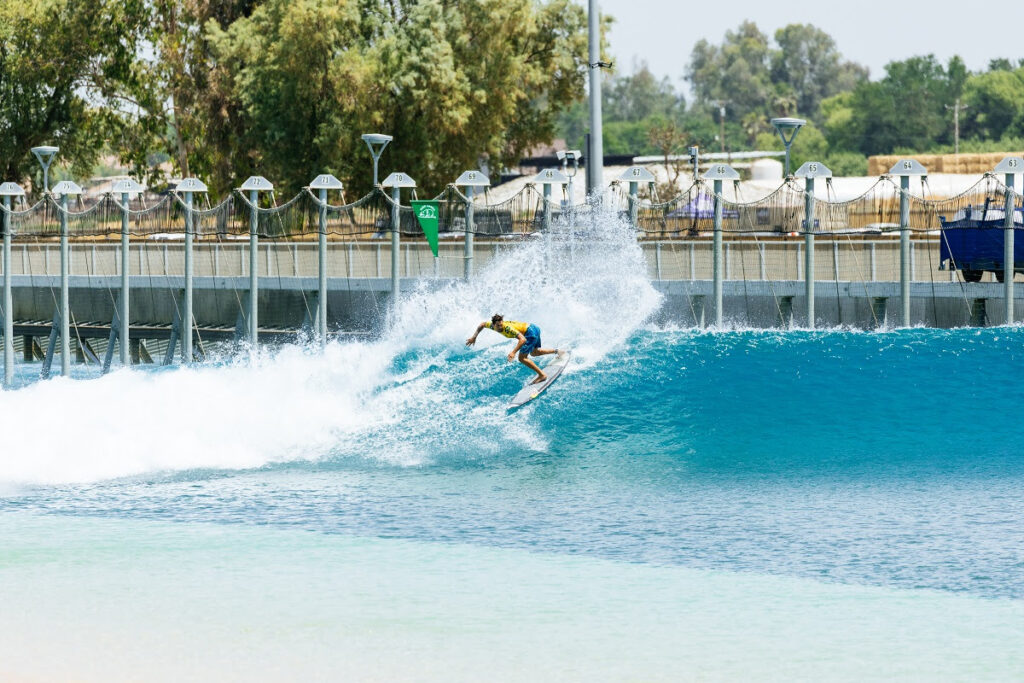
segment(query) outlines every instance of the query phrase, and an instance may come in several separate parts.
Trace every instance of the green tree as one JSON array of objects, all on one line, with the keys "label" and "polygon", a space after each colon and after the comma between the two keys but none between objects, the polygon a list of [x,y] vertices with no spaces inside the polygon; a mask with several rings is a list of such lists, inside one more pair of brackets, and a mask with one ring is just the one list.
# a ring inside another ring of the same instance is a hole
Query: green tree
[{"label": "green tree", "polygon": [[721,102],[726,104],[730,117],[736,120],[744,120],[753,113],[765,118],[783,115],[799,115],[817,120],[820,101],[830,96],[853,88],[867,79],[867,69],[860,65],[843,60],[832,37],[812,25],[792,24],[778,30],[775,35],[776,48],[753,22],[741,23],[736,31],[727,32],[720,47],[701,39],[694,48],[685,75],[694,87],[697,107],[715,110]]},{"label": "green tree", "polygon": [[997,140],[1006,135],[1024,135],[1024,66],[1015,70],[996,69],[985,73],[970,76],[965,84],[963,101],[968,107],[962,120],[963,137],[984,140]]},{"label": "green tree", "polygon": [[154,121],[153,129],[161,131],[149,144],[168,152],[178,173],[183,176],[196,175],[210,179],[216,168],[222,176],[229,172],[230,166],[219,153],[243,132],[239,103],[232,96],[233,81],[213,58],[210,37],[239,19],[250,16],[258,4],[257,0],[210,1],[206,0],[151,0],[146,3],[150,17],[142,36],[154,54],[151,59],[140,58],[140,67],[158,95],[155,105],[142,112],[141,116]]},{"label": "green tree", "polygon": [[369,161],[359,133],[383,131],[396,136],[382,164],[408,172],[424,187],[439,188],[485,156],[494,168],[516,160],[524,149],[552,138],[555,116],[564,104],[582,98],[586,50],[586,21],[582,8],[568,0],[523,0],[450,3],[439,0],[266,0],[248,17],[239,18],[224,29],[210,21],[206,26],[218,75],[215,85],[237,109],[233,140],[212,140],[216,153],[228,160],[228,166],[214,171],[214,180],[220,187],[256,171],[292,191],[323,170],[335,172],[359,192],[369,190]]},{"label": "green tree", "polygon": [[677,195],[679,191],[679,179],[688,168],[688,163],[681,157],[687,142],[688,136],[678,125],[670,121],[654,124],[649,131],[650,144],[657,149],[658,154],[662,157],[667,179],[664,183],[656,183],[657,196],[664,198],[671,198]]},{"label": "green tree", "polygon": [[646,63],[641,62],[630,76],[613,76],[602,90],[602,109],[604,119],[610,121],[639,121],[654,116],[673,118],[685,109],[685,100],[675,89],[668,78],[657,79],[650,71]]},{"label": "green tree", "polygon": [[39,178],[38,166],[29,149],[40,144],[58,144],[61,163],[71,164],[77,176],[87,176],[108,142],[141,167],[145,163],[145,150],[134,149],[135,140],[144,136],[138,130],[137,109],[152,105],[151,95],[140,75],[136,55],[139,48],[139,35],[148,17],[141,3],[106,0],[84,3],[67,0],[40,0],[36,2],[0,1],[0,170],[4,179],[22,182],[30,176]]},{"label": "green tree", "polygon": [[360,144],[357,108],[366,101],[358,95],[370,77],[357,47],[359,20],[356,4],[311,1],[287,2],[272,0],[257,7],[250,16],[238,18],[223,29],[212,19],[205,24],[212,58],[218,67],[213,77],[211,101],[221,101],[228,107],[224,114],[203,109],[207,145],[219,160],[208,168],[213,185],[222,193],[252,174],[265,175],[285,192],[295,190],[323,171],[341,172],[347,170],[326,161],[353,154]]},{"label": "green tree", "polygon": [[[990,60],[988,67],[988,71],[1011,71],[1015,68],[1011,60],[1004,58],[995,58]],[[1018,64],[1018,66],[1024,66],[1024,58]]]},{"label": "green tree", "polygon": [[858,84],[867,80],[868,70],[861,65],[843,60],[831,36],[812,25],[790,24],[776,31],[775,40],[780,48],[772,53],[771,77],[774,84],[784,84],[790,87],[796,98],[796,111],[805,116],[817,118],[821,100],[840,92],[851,90]]},{"label": "green tree", "polygon": [[862,176],[867,175],[868,165],[867,156],[856,152],[828,152],[823,159],[826,166],[832,171],[833,175],[839,177]]},{"label": "green tree", "polygon": [[[685,100],[675,89],[668,78],[657,79],[650,71],[645,62],[635,65],[633,74],[610,76],[602,89],[603,144],[605,155],[652,154],[657,151],[650,143],[648,132],[654,126],[667,121],[677,121],[686,114]],[[574,103],[557,117],[556,134],[566,140],[569,147],[583,147],[585,133],[589,130],[589,107],[585,99]]]},{"label": "green tree", "polygon": [[[856,151],[866,155],[888,153],[901,148],[924,151],[937,144],[943,144],[952,140],[952,124],[945,107],[956,99],[953,90],[956,84],[950,80],[948,72],[932,55],[913,57],[903,61],[889,63],[886,67],[886,76],[879,82],[860,83],[843,107],[849,109],[848,125],[843,136],[843,142],[835,141],[833,150]],[[837,131],[839,121],[834,118],[826,126],[828,130]],[[833,118],[841,112],[832,110]],[[955,76],[956,63],[952,62]]]},{"label": "green tree", "polygon": [[713,45],[703,38],[695,45],[686,72],[686,77],[692,85],[698,105],[708,108],[715,107],[717,102],[724,102],[732,118],[741,119],[752,111],[763,111],[773,91],[770,68],[771,52],[766,35],[762,33],[753,22],[745,21],[734,31],[728,31],[721,46]]},{"label": "green tree", "polygon": [[830,150],[835,151],[850,151],[860,149],[858,136],[860,132],[858,128],[857,113],[854,109],[854,92],[844,92],[822,100],[820,107],[820,116],[823,131],[828,141]]}]

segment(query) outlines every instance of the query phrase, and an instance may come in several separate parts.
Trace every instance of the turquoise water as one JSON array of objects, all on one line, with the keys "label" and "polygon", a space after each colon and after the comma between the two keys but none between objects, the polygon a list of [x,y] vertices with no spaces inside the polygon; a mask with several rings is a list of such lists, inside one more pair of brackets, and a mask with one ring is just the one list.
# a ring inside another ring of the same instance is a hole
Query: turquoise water
[{"label": "turquoise water", "polygon": [[0,558],[0,680],[106,681],[423,680],[451,681],[622,680],[1013,680],[1023,671],[1024,605],[1018,600],[990,600],[940,591],[887,589],[754,574],[601,560],[588,557],[455,544],[361,537],[246,524],[167,523],[98,516],[64,516],[0,514],[5,553]]},{"label": "turquoise water", "polygon": [[[384,433],[369,432],[298,459],[250,468],[191,468],[178,472],[160,471],[86,484],[23,486],[0,503],[0,509],[181,521],[274,525],[320,532],[479,544],[647,563],[801,576],[831,581],[906,588],[931,588],[991,597],[1024,598],[1024,461],[1012,409],[1019,391],[1019,376],[1024,330],[952,331],[913,330],[888,333],[731,333],[641,332],[589,370],[568,373],[538,405],[506,418],[499,406],[517,388],[521,373],[507,372],[497,379],[480,368],[480,358],[464,354],[423,372],[418,379],[426,384],[454,375],[462,378],[456,406],[428,408],[438,419],[398,415]],[[397,356],[393,368],[397,375],[436,356],[430,348]],[[512,433],[494,420],[515,422]]]},{"label": "turquoise water", "polygon": [[[703,332],[651,326],[661,301],[646,282],[630,236],[609,235],[605,248],[571,251],[570,278],[537,273],[538,291],[528,300],[510,284],[540,263],[537,244],[514,249],[474,286],[407,296],[395,325],[374,342],[333,344],[324,352],[292,346],[263,356],[256,365],[230,359],[200,368],[115,373],[103,378],[33,382],[24,368],[24,387],[0,394],[5,448],[0,465],[0,622],[0,672],[101,680],[112,675],[170,679],[212,672],[234,679],[332,678],[338,671],[370,679],[586,678],[594,680],[705,678],[1008,677],[1024,673],[1018,645],[1024,635],[1024,469],[1015,413],[1021,389],[1024,329]],[[529,373],[503,360],[509,343],[492,335],[471,351],[460,343],[492,309],[541,323],[545,344],[573,347],[574,361],[546,396],[512,415],[503,406]],[[132,632],[137,644],[96,660],[90,655]],[[247,668],[224,653],[247,652]]]}]

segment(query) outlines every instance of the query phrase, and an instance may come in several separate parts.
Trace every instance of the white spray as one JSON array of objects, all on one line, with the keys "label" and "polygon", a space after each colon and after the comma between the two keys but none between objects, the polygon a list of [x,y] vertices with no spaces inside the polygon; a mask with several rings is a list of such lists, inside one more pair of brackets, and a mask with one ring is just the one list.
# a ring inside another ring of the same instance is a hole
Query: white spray
[{"label": "white spray", "polygon": [[0,394],[0,483],[68,483],[191,469],[243,469],[296,460],[341,457],[369,458],[397,465],[415,465],[443,455],[486,457],[496,434],[543,450],[547,437],[532,426],[529,418],[508,419],[503,398],[488,394],[497,373],[515,372],[528,379],[528,369],[503,365],[509,342],[497,335],[482,336],[476,352],[462,345],[479,322],[496,312],[541,326],[544,345],[573,348],[575,355],[569,374],[586,370],[627,339],[660,306],[660,297],[649,284],[645,262],[632,230],[611,213],[595,213],[595,217],[581,216],[575,231],[561,225],[553,240],[534,239],[504,246],[498,258],[469,283],[460,282],[437,291],[416,290],[403,297],[392,323],[378,341],[331,343],[324,352],[291,345],[263,358],[255,365],[202,366],[147,372],[121,370],[96,380],[50,380]]}]

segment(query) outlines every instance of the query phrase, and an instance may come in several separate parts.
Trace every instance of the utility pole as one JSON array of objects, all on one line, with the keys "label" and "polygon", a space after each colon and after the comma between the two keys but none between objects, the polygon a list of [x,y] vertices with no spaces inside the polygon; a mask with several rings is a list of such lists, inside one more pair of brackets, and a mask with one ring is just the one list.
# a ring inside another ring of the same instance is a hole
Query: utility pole
[{"label": "utility pole", "polygon": [[590,79],[590,140],[587,149],[587,166],[592,170],[588,178],[590,185],[588,191],[603,195],[603,144],[601,88],[601,68],[612,66],[600,60],[600,14],[597,0],[588,0],[588,29],[589,35],[588,48]]},{"label": "utility pole", "polygon": [[957,97],[953,106],[945,105],[945,109],[954,111],[954,152],[957,156],[959,153],[959,120],[960,112],[969,108],[969,105],[961,105],[959,97]]}]

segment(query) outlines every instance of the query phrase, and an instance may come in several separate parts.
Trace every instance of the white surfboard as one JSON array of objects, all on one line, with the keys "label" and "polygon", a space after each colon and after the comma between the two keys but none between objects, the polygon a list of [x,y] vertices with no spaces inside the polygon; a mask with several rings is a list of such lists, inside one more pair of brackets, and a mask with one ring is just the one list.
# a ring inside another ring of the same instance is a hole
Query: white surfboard
[{"label": "white surfboard", "polygon": [[527,383],[511,400],[507,407],[513,409],[521,407],[539,396],[560,376],[568,363],[571,355],[569,351],[560,351],[555,359],[543,368],[548,378],[542,382],[534,384]]}]

